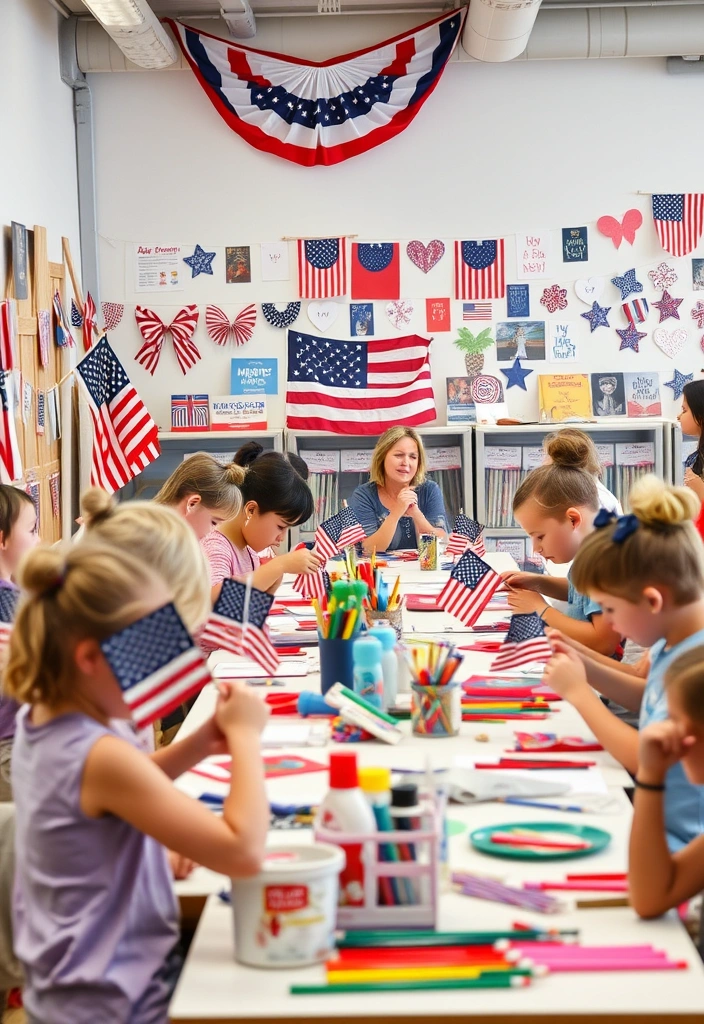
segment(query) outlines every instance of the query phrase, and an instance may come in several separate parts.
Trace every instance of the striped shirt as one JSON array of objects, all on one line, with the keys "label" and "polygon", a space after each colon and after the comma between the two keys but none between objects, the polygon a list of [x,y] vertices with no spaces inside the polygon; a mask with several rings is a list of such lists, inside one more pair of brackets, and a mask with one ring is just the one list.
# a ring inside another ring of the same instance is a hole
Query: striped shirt
[{"label": "striped shirt", "polygon": [[211,588],[222,582],[225,578],[236,577],[242,578],[259,567],[260,563],[259,555],[248,546],[242,550],[235,547],[230,540],[217,530],[213,530],[206,537],[201,540],[201,545],[208,559],[210,570]]}]

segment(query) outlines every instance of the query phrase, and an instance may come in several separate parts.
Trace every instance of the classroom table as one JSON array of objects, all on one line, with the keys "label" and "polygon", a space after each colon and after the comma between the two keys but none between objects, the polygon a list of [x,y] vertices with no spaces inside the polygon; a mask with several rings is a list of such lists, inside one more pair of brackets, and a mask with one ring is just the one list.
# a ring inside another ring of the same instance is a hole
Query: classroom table
[{"label": "classroom table", "polygon": [[[292,970],[258,970],[235,963],[232,910],[217,894],[230,886],[223,877],[198,867],[191,878],[175,886],[183,904],[202,909],[195,936],[170,1007],[170,1021],[180,1024],[261,1024],[335,1016],[339,1023],[355,1021],[389,1022],[405,1016],[423,1020],[487,1018],[493,1024],[528,1024],[540,1020],[556,1023],[572,1019],[603,1024],[652,1017],[662,1024],[704,1021],[704,967],[675,912],[653,922],[641,922],[630,908],[573,910],[555,915],[543,915],[455,894],[445,880],[441,888],[438,929],[505,929],[517,920],[557,928],[579,927],[584,945],[651,944],[688,963],[688,969],[674,972],[627,972],[560,974],[537,980],[527,989],[354,994],[290,997],[289,984],[324,981],[323,966]],[[575,870],[602,872],[625,871],[631,807],[623,787],[632,784],[628,774],[605,751],[568,757],[597,761],[612,798],[610,814],[573,814],[486,802],[469,806],[449,805],[448,818],[464,828],[449,840],[449,862],[452,870],[465,870],[516,881],[562,878],[566,863],[507,862],[472,850],[466,832],[487,825],[510,821],[552,820],[592,825],[608,830],[613,838],[608,848],[584,860]],[[424,768],[428,758],[434,768],[449,767],[457,756],[487,761],[513,747],[513,731],[520,723],[463,723],[458,737],[434,741],[412,736],[409,721],[398,723],[406,735],[396,747],[373,741],[354,745],[360,765],[383,765],[396,768]],[[327,786],[326,772],[276,778],[266,783],[270,799],[281,802],[319,800]],[[458,643],[472,642],[461,623],[444,613],[405,613],[405,636],[462,631]],[[560,734],[590,738],[590,733],[574,709],[562,701],[555,716],[537,727]],[[186,736],[211,715],[217,698],[214,685],[204,688],[178,735]],[[417,566],[402,565],[402,588],[407,592],[430,587],[448,574],[420,573]],[[225,793],[227,787],[187,772],[176,784],[194,797],[205,791]],[[467,651],[461,677],[488,670],[492,655]],[[311,842],[311,831],[271,831],[270,845]],[[319,689],[317,671],[305,677],[286,680],[286,690]],[[324,747],[297,748],[307,759],[325,761],[330,750],[351,748],[331,743]],[[490,555],[486,558],[500,571],[510,567],[510,555]],[[236,660],[223,652],[214,652],[210,663]],[[385,571],[391,579],[398,573],[396,565]],[[506,616],[489,612],[480,621]]]}]

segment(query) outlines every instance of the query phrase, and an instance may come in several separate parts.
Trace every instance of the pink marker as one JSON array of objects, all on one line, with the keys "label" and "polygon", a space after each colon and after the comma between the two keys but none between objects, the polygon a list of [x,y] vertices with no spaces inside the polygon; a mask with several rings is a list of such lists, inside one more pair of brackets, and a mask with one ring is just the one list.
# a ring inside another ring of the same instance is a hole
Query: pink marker
[{"label": "pink marker", "polygon": [[569,881],[560,883],[544,882],[525,882],[523,888],[528,890],[551,891],[565,891],[628,892],[628,885],[626,880],[616,880],[612,881]]}]

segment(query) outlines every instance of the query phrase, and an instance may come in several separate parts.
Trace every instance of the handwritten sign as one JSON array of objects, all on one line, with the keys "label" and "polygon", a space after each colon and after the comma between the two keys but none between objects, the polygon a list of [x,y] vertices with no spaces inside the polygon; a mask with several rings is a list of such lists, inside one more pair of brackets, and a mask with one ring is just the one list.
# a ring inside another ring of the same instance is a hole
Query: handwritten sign
[{"label": "handwritten sign", "polygon": [[372,452],[369,448],[361,450],[343,450],[341,453],[341,472],[346,473],[357,473],[368,474],[371,462]]},{"label": "handwritten sign", "polygon": [[652,466],[655,462],[655,448],[653,442],[643,442],[641,443],[630,443],[616,444],[616,463],[621,466]]},{"label": "handwritten sign", "polygon": [[258,394],[278,394],[278,359],[245,359],[231,358],[231,395]]},{"label": "handwritten sign", "polygon": [[576,327],[575,323],[551,321],[549,325],[548,357],[550,362],[557,362],[561,363],[576,362],[578,358],[578,350],[576,334]]},{"label": "handwritten sign", "polygon": [[537,231],[516,235],[517,259],[516,267],[519,280],[541,279],[548,276],[551,244],[551,238],[548,231]]},{"label": "handwritten sign", "polygon": [[261,243],[260,248],[262,281],[289,281],[289,253],[288,242],[272,242],[270,243]]},{"label": "handwritten sign", "polygon": [[540,446],[527,446],[522,449],[522,467],[524,471],[529,471],[539,467],[545,463],[546,458],[544,449]]},{"label": "handwritten sign", "polygon": [[607,468],[614,466],[615,462],[615,451],[614,444],[597,443],[595,445],[600,463],[602,467]]},{"label": "handwritten sign", "polygon": [[306,464],[311,473],[326,474],[339,472],[340,468],[340,452],[336,450],[312,450],[308,451],[301,451],[299,454]]},{"label": "handwritten sign", "polygon": [[426,448],[427,469],[432,472],[453,469],[457,470],[461,468],[461,452],[459,447]]},{"label": "handwritten sign", "polygon": [[507,470],[520,469],[522,463],[521,450],[520,446],[492,446],[485,447],[484,453],[484,466],[488,469],[496,469]]},{"label": "handwritten sign", "polygon": [[138,244],[134,246],[135,264],[135,292],[157,292],[168,293],[175,290],[183,290],[182,275],[182,251],[180,245],[168,246]]},{"label": "handwritten sign", "polygon": [[586,226],[572,228],[562,228],[563,262],[567,263],[582,262],[588,261],[588,232]]}]

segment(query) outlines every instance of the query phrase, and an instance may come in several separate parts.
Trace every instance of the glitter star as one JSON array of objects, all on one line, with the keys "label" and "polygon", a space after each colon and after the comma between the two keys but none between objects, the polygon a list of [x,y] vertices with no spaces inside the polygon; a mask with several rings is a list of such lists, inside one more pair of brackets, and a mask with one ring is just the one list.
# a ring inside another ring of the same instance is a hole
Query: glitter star
[{"label": "glitter star", "polygon": [[636,352],[639,352],[639,341],[647,336],[647,332],[639,332],[634,324],[630,324],[626,329],[617,329],[616,332],[621,339],[620,351],[627,349],[632,349]]},{"label": "glitter star", "polygon": [[665,289],[660,300],[651,304],[660,311],[660,323],[669,318],[680,319],[678,309],[679,305],[683,302],[683,299],[674,298]]},{"label": "glitter star", "polygon": [[527,376],[534,372],[533,370],[523,369],[521,365],[520,361],[517,357],[514,361],[513,366],[508,369],[501,368],[501,372],[507,377],[507,390],[513,386],[518,386],[527,392],[525,381]]},{"label": "glitter star", "polygon": [[699,329],[704,328],[704,302],[698,301],[693,309],[691,309],[691,316],[695,321]]},{"label": "glitter star", "polygon": [[595,301],[592,305],[590,312],[579,314],[584,318],[590,322],[590,332],[594,332],[597,328],[602,326],[609,327],[608,317],[611,307],[602,307]]},{"label": "glitter star", "polygon": [[685,385],[693,380],[693,374],[683,375],[675,368],[673,379],[667,382],[664,382],[665,386],[672,388],[674,400],[678,400],[682,395],[683,389]]},{"label": "glitter star", "polygon": [[184,262],[191,267],[192,279],[203,273],[213,276],[212,262],[216,255],[216,252],[207,252],[202,249],[200,245],[196,244],[194,252],[192,256],[184,258]]},{"label": "glitter star", "polygon": [[643,285],[637,281],[635,269],[629,269],[623,276],[611,278],[611,282],[621,291],[621,299],[624,300],[632,293],[639,293],[643,291]]}]

